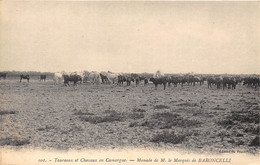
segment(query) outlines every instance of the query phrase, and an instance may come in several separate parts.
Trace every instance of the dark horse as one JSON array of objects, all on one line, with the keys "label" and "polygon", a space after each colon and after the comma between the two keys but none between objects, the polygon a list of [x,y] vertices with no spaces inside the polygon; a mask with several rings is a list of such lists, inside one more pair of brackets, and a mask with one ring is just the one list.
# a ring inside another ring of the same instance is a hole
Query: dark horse
[{"label": "dark horse", "polygon": [[40,81],[45,81],[46,79],[46,75],[40,75]]},{"label": "dark horse", "polygon": [[131,81],[134,82],[134,79],[131,77],[126,77],[127,86],[130,86],[131,85]]},{"label": "dark horse", "polygon": [[100,74],[102,81],[103,84],[108,84],[109,82],[109,81],[108,77],[100,73]]},{"label": "dark horse", "polygon": [[21,83],[22,79],[27,79],[27,82],[29,82],[30,76],[28,75],[22,75],[24,74],[20,75],[20,81]]},{"label": "dark horse", "polygon": [[146,77],[144,80],[144,86],[147,86],[148,84],[148,79]]},{"label": "dark horse", "polygon": [[126,82],[128,87],[129,86],[131,85],[131,81],[135,82],[134,81],[134,78],[128,76],[124,76],[120,75],[118,77],[118,84],[119,86],[123,86],[123,83]]},{"label": "dark horse", "polygon": [[126,78],[124,76],[120,75],[118,77],[118,84],[119,86],[123,86],[123,84],[126,80]]},{"label": "dark horse", "polygon": [[163,78],[150,78],[150,82],[151,80],[155,86],[155,89],[157,89],[158,84],[163,84],[164,88],[164,91],[166,89],[167,79],[166,77],[161,77]]},{"label": "dark horse", "polygon": [[2,79],[6,79],[6,77],[7,73],[3,72],[0,72],[0,80],[2,76],[4,78]]}]

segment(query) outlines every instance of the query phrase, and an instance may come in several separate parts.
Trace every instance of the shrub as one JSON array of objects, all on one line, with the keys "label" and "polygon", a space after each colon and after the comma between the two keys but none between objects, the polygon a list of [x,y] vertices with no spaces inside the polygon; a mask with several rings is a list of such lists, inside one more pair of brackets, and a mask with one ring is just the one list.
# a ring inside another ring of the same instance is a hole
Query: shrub
[{"label": "shrub", "polygon": [[154,109],[169,109],[169,106],[163,105],[156,105],[155,104]]},{"label": "shrub", "polygon": [[135,108],[134,107],[133,112],[139,112],[143,113],[147,111],[145,110],[137,108]]},{"label": "shrub", "polygon": [[0,115],[13,114],[17,113],[17,111],[0,111]]},{"label": "shrub", "polygon": [[259,147],[260,145],[259,136],[257,136],[250,142],[249,146],[255,146]]},{"label": "shrub", "polygon": [[247,133],[251,133],[254,134],[259,135],[260,131],[260,127],[258,126],[256,127],[249,127],[245,129],[246,134]]},{"label": "shrub", "polygon": [[80,109],[79,111],[74,113],[74,115],[95,115],[92,113],[86,112],[82,112]]},{"label": "shrub", "polygon": [[156,127],[160,129],[168,129],[172,127],[173,126],[186,127],[190,127],[195,126],[202,123],[198,122],[200,121],[195,120],[191,120],[185,119],[178,114],[175,114],[167,112],[162,112],[164,113],[158,113],[154,114],[150,120],[148,122],[147,120],[140,125],[142,126],[146,126],[150,128],[154,128]]},{"label": "shrub", "polygon": [[139,125],[137,122],[131,122],[129,125],[129,127],[135,127]]},{"label": "shrub", "polygon": [[2,146],[6,145],[15,146],[20,146],[28,144],[30,144],[29,140],[27,139],[21,139],[13,138],[15,139],[11,138],[3,138],[5,139],[0,139],[0,145]]},{"label": "shrub", "polygon": [[144,118],[145,115],[142,113],[130,113],[129,115],[128,113],[128,118],[133,119],[139,119]]},{"label": "shrub", "polygon": [[185,139],[186,136],[184,135],[177,135],[173,132],[170,133],[165,131],[162,133],[154,136],[149,140],[152,142],[157,143],[161,142],[168,143],[177,144],[182,143]]},{"label": "shrub", "polygon": [[232,112],[232,116],[230,117],[232,120],[239,121],[245,123],[252,123],[259,124],[259,114],[258,112],[250,111],[247,111],[243,112]]},{"label": "shrub", "polygon": [[108,115],[102,116],[83,116],[79,117],[81,118],[81,120],[94,124],[106,122],[112,122],[119,121],[123,121],[124,117],[124,116],[116,112],[114,112]]}]

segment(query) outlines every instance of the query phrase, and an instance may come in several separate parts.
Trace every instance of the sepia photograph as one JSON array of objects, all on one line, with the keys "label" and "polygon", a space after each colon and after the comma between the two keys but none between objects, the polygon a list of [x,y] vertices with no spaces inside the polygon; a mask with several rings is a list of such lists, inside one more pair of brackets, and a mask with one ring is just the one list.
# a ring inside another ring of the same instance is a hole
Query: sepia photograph
[{"label": "sepia photograph", "polygon": [[17,1],[1,0],[0,5],[0,152],[0,165],[49,165],[64,164],[68,165],[85,164],[156,164],[160,165],[179,164],[230,164],[259,165],[260,129],[259,119],[260,101],[260,3],[256,1],[246,2],[224,1],[80,1]]}]

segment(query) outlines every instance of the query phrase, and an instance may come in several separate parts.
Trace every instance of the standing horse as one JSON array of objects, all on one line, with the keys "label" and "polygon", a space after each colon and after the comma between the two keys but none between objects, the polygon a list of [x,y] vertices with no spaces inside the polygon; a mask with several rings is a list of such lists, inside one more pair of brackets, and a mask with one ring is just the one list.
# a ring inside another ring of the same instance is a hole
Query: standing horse
[{"label": "standing horse", "polygon": [[20,75],[20,81],[21,83],[22,79],[27,79],[27,82],[29,82],[30,76],[28,75],[22,75],[24,74]]},{"label": "standing horse", "polygon": [[120,75],[118,77],[118,84],[119,86],[123,86],[123,84],[126,80],[126,78],[124,76]]},{"label": "standing horse", "polygon": [[103,84],[108,84],[110,82],[107,76],[100,73],[100,74],[102,81]]},{"label": "standing horse", "polygon": [[40,81],[45,81],[46,79],[46,75],[40,75]]},{"label": "standing horse", "polygon": [[167,79],[166,77],[161,77],[163,78],[150,78],[150,82],[151,80],[155,86],[155,89],[157,89],[158,84],[163,84],[164,88],[164,91],[166,89]]},{"label": "standing horse", "polygon": [[3,72],[0,72],[0,80],[2,76],[4,78],[2,79],[6,79],[6,77],[7,73]]},{"label": "standing horse", "polygon": [[147,86],[148,84],[148,79],[146,77],[144,80],[144,86]]},{"label": "standing horse", "polygon": [[131,85],[131,81],[134,82],[134,79],[131,77],[126,77],[127,86],[130,86]]}]

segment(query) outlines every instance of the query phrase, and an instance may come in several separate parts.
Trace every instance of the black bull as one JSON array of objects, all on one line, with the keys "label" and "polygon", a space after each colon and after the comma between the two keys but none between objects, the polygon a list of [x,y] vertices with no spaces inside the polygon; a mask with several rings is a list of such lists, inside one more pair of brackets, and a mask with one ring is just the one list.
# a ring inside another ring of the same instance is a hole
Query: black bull
[{"label": "black bull", "polygon": [[28,75],[22,75],[24,74],[20,75],[20,81],[21,83],[22,79],[27,79],[27,82],[29,82],[30,76]]},{"label": "black bull", "polygon": [[223,89],[224,90],[226,88],[231,89],[229,88],[234,89],[235,89],[237,84],[238,84],[238,80],[234,79],[236,78],[230,77],[223,77],[225,78],[217,77],[211,77],[207,79],[208,84],[208,88],[212,88],[212,84],[216,85],[218,90],[219,88],[220,90],[222,84]]},{"label": "black bull", "polygon": [[64,84],[65,86],[68,85],[69,87],[69,82],[73,82],[74,86],[75,84],[76,86],[77,82],[82,82],[82,77],[78,75],[63,75],[64,80]]},{"label": "black bull", "polygon": [[150,78],[150,82],[151,80],[155,86],[156,90],[158,85],[159,84],[163,84],[164,88],[164,91],[166,89],[167,79],[168,78],[165,77],[161,78]]},{"label": "black bull", "polygon": [[40,81],[45,81],[46,79],[46,75],[40,75]]},{"label": "black bull", "polygon": [[231,89],[235,89],[238,82],[237,82],[235,78],[225,77],[223,79],[223,91],[226,86],[228,89],[233,88]]},{"label": "black bull", "polygon": [[256,88],[256,87],[260,85],[260,81],[259,77],[246,77],[248,78],[244,78],[243,81],[243,85],[246,85],[251,86]]}]

